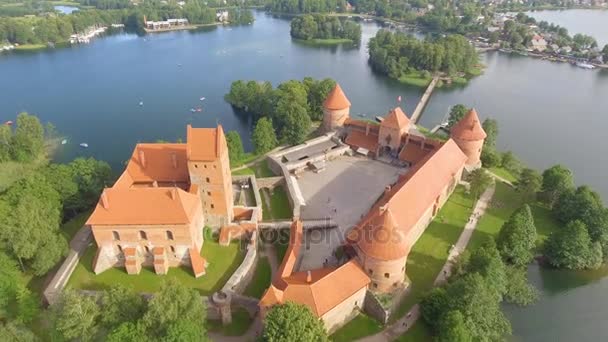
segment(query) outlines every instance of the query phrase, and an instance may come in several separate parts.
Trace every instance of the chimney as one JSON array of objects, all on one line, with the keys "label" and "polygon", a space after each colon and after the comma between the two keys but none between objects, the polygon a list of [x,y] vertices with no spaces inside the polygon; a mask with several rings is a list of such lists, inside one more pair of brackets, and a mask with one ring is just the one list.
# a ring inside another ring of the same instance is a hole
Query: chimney
[{"label": "chimney", "polygon": [[104,190],[101,195],[101,202],[104,209],[109,209],[109,200],[105,190]]},{"label": "chimney", "polygon": [[174,169],[178,168],[177,167],[177,158],[175,153],[172,153],[171,156],[172,164]]},{"label": "chimney", "polygon": [[312,277],[311,272],[309,269],[307,272],[306,282],[309,283],[313,282],[312,281]]},{"label": "chimney", "polygon": [[139,161],[142,167],[143,168],[147,167],[146,166],[145,154],[143,150],[139,149],[138,151],[139,155]]},{"label": "chimney", "polygon": [[386,185],[388,186],[385,186],[384,194],[386,195],[387,194],[391,191],[392,188],[391,185]]}]

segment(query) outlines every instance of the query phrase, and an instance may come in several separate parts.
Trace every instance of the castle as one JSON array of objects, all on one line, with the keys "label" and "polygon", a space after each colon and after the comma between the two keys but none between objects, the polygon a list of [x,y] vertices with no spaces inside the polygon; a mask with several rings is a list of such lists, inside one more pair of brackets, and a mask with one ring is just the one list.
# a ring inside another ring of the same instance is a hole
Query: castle
[{"label": "castle", "polygon": [[190,265],[196,277],[205,273],[206,261],[199,255],[203,244],[203,227],[207,225],[215,227],[231,224],[234,216],[232,184],[227,145],[222,126],[215,128],[193,128],[187,125],[187,142],[183,144],[163,143],[137,144],[125,170],[113,186],[104,190],[96,207],[86,223],[90,227],[98,248],[94,260],[93,271],[99,273],[113,266],[125,267],[129,274],[138,274],[143,266],[153,266],[156,273],[167,274],[169,266]]},{"label": "castle", "polygon": [[332,132],[356,153],[365,156],[409,168],[395,183],[387,186],[382,194],[363,217],[347,234],[345,248],[351,260],[338,267],[325,267],[318,269],[296,272],[294,268],[302,242],[302,224],[296,220],[292,226],[289,249],[277,274],[260,302],[262,314],[274,305],[290,301],[306,305],[324,322],[327,329],[331,331],[348,321],[358,309],[363,309],[367,290],[376,293],[389,293],[400,287],[406,286],[406,262],[412,247],[449,197],[465,173],[481,166],[480,153],[486,136],[475,110],[471,110],[451,130],[450,137],[445,141],[430,138],[420,132],[399,107],[392,109],[379,124],[350,118],[350,102],[337,84],[323,104],[324,109],[323,127],[326,132]]}]

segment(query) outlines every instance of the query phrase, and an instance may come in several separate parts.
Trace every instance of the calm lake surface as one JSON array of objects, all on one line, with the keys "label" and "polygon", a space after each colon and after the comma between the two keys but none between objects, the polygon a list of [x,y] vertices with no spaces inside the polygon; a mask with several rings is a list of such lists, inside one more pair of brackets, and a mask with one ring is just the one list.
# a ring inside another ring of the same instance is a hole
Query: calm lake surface
[{"label": "calm lake surface", "polygon": [[[204,31],[155,34],[144,37],[123,34],[97,39],[91,44],[30,54],[0,55],[0,122],[11,120],[21,111],[36,113],[44,121],[52,121],[70,142],[61,147],[56,157],[60,161],[67,161],[79,156],[93,156],[110,162],[116,171],[120,170],[137,142],[185,138],[185,124],[204,127],[222,123],[226,130],[238,130],[242,135],[246,148],[250,148],[249,136],[251,125],[247,118],[237,116],[223,98],[233,80],[268,80],[275,84],[291,79],[331,77],[339,81],[353,105],[351,115],[381,116],[397,104],[396,98],[402,95],[404,111],[411,113],[424,90],[403,85],[372,72],[367,64],[366,42],[379,28],[374,24],[363,24],[363,42],[359,48],[303,46],[290,41],[289,22],[259,13],[253,27],[220,27]],[[588,71],[568,65],[490,52],[482,58],[487,67],[485,74],[473,80],[466,87],[439,89],[435,93],[419,123],[430,128],[441,122],[452,105],[460,103],[476,107],[482,118],[491,117],[498,119],[500,128],[499,149],[511,149],[528,165],[541,169],[556,163],[563,163],[575,171],[577,182],[590,184],[608,199],[608,160],[605,153],[605,133],[608,126],[608,72]],[[604,272],[586,273],[540,270],[534,266],[530,270],[531,279],[542,292],[541,302],[526,309],[507,307],[517,340],[549,341],[564,340],[601,340],[608,336],[608,327],[602,318],[608,315],[608,282]],[[190,108],[203,107],[202,113],[191,113]],[[80,142],[89,143],[88,150],[77,147]]]},{"label": "calm lake surface", "polygon": [[554,23],[566,28],[572,36],[577,33],[589,35],[596,39],[600,48],[608,43],[608,10],[571,9],[573,10],[558,10],[560,11],[551,10],[528,12],[527,14],[540,21],[544,20],[550,23]]}]

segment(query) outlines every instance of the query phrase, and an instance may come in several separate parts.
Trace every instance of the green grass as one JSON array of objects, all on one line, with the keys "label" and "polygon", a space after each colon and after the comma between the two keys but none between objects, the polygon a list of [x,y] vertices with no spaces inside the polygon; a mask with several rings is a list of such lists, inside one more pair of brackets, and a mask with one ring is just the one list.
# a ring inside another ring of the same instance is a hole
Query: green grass
[{"label": "green grass", "polygon": [[239,241],[231,242],[229,246],[220,246],[216,239],[207,237],[203,245],[201,254],[209,263],[205,275],[198,278],[194,277],[191,269],[187,267],[170,267],[168,274],[164,276],[156,275],[152,268],[142,268],[140,275],[128,275],[124,268],[111,268],[97,275],[92,272],[92,263],[96,250],[95,246],[89,247],[77,266],[68,283],[69,287],[80,289],[101,290],[108,288],[113,284],[118,283],[132,286],[136,292],[158,292],[162,280],[168,277],[176,278],[187,287],[195,289],[203,295],[209,295],[221,288],[243,260],[244,254]]},{"label": "green grass", "polygon": [[547,239],[551,233],[559,229],[561,225],[552,215],[550,209],[542,203],[535,203],[530,206],[532,211],[537,232],[537,250],[540,250],[544,243]]},{"label": "green grass", "polygon": [[45,44],[23,44],[15,47],[15,51],[33,51],[45,49],[47,48],[47,45]]},{"label": "green grass", "polygon": [[270,286],[271,278],[271,267],[269,262],[266,257],[262,257],[258,260],[255,273],[253,277],[244,292],[245,295],[256,298],[261,298],[265,291]]},{"label": "green grass", "polygon": [[338,342],[346,342],[353,341],[362,337],[372,335],[381,331],[383,326],[377,321],[362,313],[361,313],[349,322],[331,335],[331,340]]},{"label": "green grass", "polygon": [[517,176],[510,171],[502,167],[493,167],[488,169],[490,171],[498,176],[503,178],[507,180],[512,183],[516,182],[518,178]]},{"label": "green grass", "polygon": [[292,38],[295,41],[304,45],[319,46],[328,46],[344,44],[352,44],[353,42],[352,40],[348,39],[339,38],[329,39],[313,39],[307,40]]},{"label": "green grass", "polygon": [[469,251],[479,247],[489,237],[496,237],[505,221],[510,217],[512,213],[522,205],[521,195],[515,191],[515,189],[505,183],[496,181],[496,190],[489,206],[485,213],[480,219],[467,247]]},{"label": "green grass", "polygon": [[231,173],[233,176],[242,175],[253,175],[255,174],[255,170],[250,167],[247,167],[236,171],[232,171]]},{"label": "green grass", "polygon": [[282,263],[288,248],[289,239],[290,231],[287,229],[283,229],[280,234],[285,234],[283,239],[275,239],[273,242],[277,260],[279,264]]},{"label": "green grass", "polygon": [[258,178],[272,177],[276,176],[275,174],[270,168],[267,160],[263,160],[255,165],[255,173]]},{"label": "green grass", "polygon": [[207,327],[208,331],[213,332],[219,333],[226,336],[241,336],[246,333],[249,328],[253,322],[253,320],[245,309],[238,307],[232,314],[232,321],[229,325],[223,326],[220,320],[207,320]]},{"label": "green grass", "polygon": [[467,76],[472,77],[479,76],[483,74],[484,70],[484,66],[477,66],[472,68],[467,72]]},{"label": "green grass", "polygon": [[263,220],[269,220],[290,219],[294,216],[286,193],[283,187],[277,186],[270,192],[265,189],[261,191],[270,197],[270,208],[266,205],[266,201],[262,197],[263,211]]},{"label": "green grass", "polygon": [[391,319],[393,321],[405,315],[414,304],[418,303],[424,294],[433,287],[434,281],[447,259],[450,247],[455,244],[468,221],[474,205],[473,199],[465,194],[465,189],[459,185],[435,218],[427,228],[413,247],[408,257],[406,268],[406,273],[411,281],[411,291],[399,306]]},{"label": "green grass", "polygon": [[427,87],[431,81],[433,77],[423,77],[420,72],[413,72],[400,77],[398,80],[402,83],[413,86],[420,87]]}]

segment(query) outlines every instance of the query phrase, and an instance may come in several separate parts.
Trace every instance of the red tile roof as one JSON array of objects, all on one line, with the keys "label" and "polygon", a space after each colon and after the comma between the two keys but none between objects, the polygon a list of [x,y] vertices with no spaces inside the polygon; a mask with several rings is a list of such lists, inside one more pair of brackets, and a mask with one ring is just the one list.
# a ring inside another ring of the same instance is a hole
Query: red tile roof
[{"label": "red tile roof", "polygon": [[371,134],[367,135],[363,132],[356,130],[352,130],[346,138],[345,143],[353,147],[363,148],[368,150],[372,152],[376,152],[378,145],[378,134]]},{"label": "red tile roof", "polygon": [[353,230],[353,234],[349,234],[348,238],[351,243],[356,243],[359,248],[367,255],[382,260],[393,260],[405,257],[409,252],[411,247],[407,243],[405,234],[399,227],[392,213],[390,208],[382,208],[379,207],[372,209],[376,212],[358,228]]},{"label": "red tile roof", "polygon": [[481,124],[477,113],[475,109],[471,109],[461,120],[452,127],[451,132],[451,137],[459,139],[472,141],[481,140],[485,139],[487,135],[483,129]]},{"label": "red tile roof", "polygon": [[[371,256],[383,260],[391,260],[395,256],[404,254],[395,251],[403,251],[404,247],[401,240],[388,240],[384,243],[377,243],[371,247],[364,244],[357,236],[365,236],[370,228],[378,230],[391,230],[377,223],[382,222],[391,222],[381,217],[382,209],[390,210],[393,222],[389,226],[397,226],[400,231],[399,235],[408,240],[408,236],[423,215],[433,204],[458,173],[464,166],[467,158],[454,141],[450,139],[445,144],[418,163],[404,176],[400,178],[390,191],[384,194],[363,219],[348,235],[348,241],[359,246],[365,252],[369,252]],[[385,252],[389,249],[393,252]]]},{"label": "red tile roof", "polygon": [[342,90],[339,84],[337,82],[335,86],[329,93],[323,104],[324,107],[331,110],[339,110],[349,108],[351,104]]},{"label": "red tile roof", "polygon": [[283,278],[289,277],[294,271],[296,262],[301,248],[303,237],[303,227],[301,221],[297,220],[292,223],[290,231],[290,239],[287,251],[273,281],[273,283],[278,289],[283,290],[287,285]]},{"label": "red tile roof", "polygon": [[400,107],[396,107],[388,113],[388,114],[381,123],[381,126],[385,126],[393,128],[402,129],[409,126],[410,122],[409,118],[405,114]]},{"label": "red tile roof", "polygon": [[[270,287],[264,295],[260,302],[261,305],[270,306],[287,302],[293,302],[305,305],[318,317],[322,316],[362,289],[367,287],[371,280],[360,267],[354,259],[337,268],[326,268],[309,271],[295,273],[284,281],[288,284],[284,290],[277,289],[274,285]],[[307,279],[310,274],[310,281]]]},{"label": "red tile roof", "polygon": [[220,156],[224,148],[226,148],[226,142],[222,126],[220,125],[216,128],[192,128],[190,124],[187,127],[187,159],[193,161],[214,161]]},{"label": "red tile roof", "polygon": [[[137,144],[134,150],[126,168],[125,173],[117,183],[120,186],[129,186],[134,183],[149,182],[174,182],[178,183],[185,182],[189,182],[189,176],[186,155],[186,144],[171,144],[160,143],[156,144]],[[130,182],[122,182],[125,178],[129,178]]]},{"label": "red tile roof", "polygon": [[206,261],[199,253],[195,248],[189,248],[188,252],[190,257],[191,264],[195,278],[197,278],[205,274],[206,272]]},{"label": "red tile roof", "polygon": [[201,210],[200,200],[197,194],[191,194],[178,188],[115,188],[105,188],[94,211],[87,221],[88,225],[132,225],[147,224],[151,225],[172,224],[187,224],[193,221],[196,212]]}]

